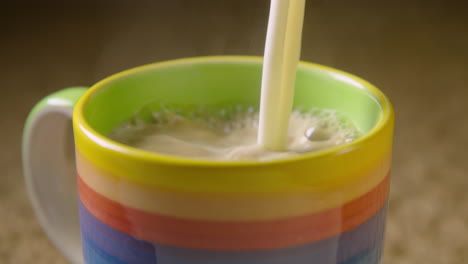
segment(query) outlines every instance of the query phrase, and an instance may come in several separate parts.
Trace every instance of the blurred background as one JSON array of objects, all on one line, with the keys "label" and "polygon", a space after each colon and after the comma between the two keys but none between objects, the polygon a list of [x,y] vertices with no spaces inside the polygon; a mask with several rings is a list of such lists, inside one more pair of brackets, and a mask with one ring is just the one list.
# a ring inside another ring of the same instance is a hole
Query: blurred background
[{"label": "blurred background", "polygon": [[[375,84],[388,94],[395,106],[397,115],[392,188],[384,264],[422,263],[453,264],[468,263],[468,113],[468,13],[468,4],[454,0],[396,0],[392,1],[360,0],[308,0],[305,20],[302,59],[342,69],[362,77]],[[2,170],[0,177],[0,263],[67,263],[61,255],[46,238],[33,213],[25,190],[20,160],[20,145],[23,123],[29,111],[38,100],[50,93],[65,87],[77,85],[90,85],[111,74],[135,66],[152,62],[191,56],[229,54],[263,55],[269,0],[145,0],[29,1],[4,1],[0,10],[0,166]]]}]

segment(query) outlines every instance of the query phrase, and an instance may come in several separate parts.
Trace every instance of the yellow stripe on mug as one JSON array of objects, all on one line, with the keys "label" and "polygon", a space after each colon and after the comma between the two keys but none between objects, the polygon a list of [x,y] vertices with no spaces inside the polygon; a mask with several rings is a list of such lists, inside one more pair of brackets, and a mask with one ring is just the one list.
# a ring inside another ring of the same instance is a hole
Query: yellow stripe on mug
[{"label": "yellow stripe on mug", "polygon": [[[314,158],[314,154],[307,154],[291,160],[246,164],[240,166],[233,161],[232,164],[212,162],[210,166],[195,162],[185,164],[167,163],[159,159],[160,155],[148,153],[140,150],[132,149],[132,151],[142,155],[135,155],[127,153],[128,147],[121,149],[114,149],[120,147],[117,143],[105,147],[106,142],[102,142],[91,133],[83,128],[75,129],[76,146],[81,153],[95,164],[114,175],[118,175],[134,182],[159,186],[164,188],[177,189],[188,191],[257,192],[277,192],[306,189],[311,186],[332,188],[356,180],[361,176],[358,172],[365,167],[373,167],[383,155],[389,155],[391,148],[391,132],[392,128],[388,126],[363,142],[357,140],[355,144],[344,149],[345,153],[334,152],[328,155],[322,152]],[[356,162],[357,156],[360,161]]]}]

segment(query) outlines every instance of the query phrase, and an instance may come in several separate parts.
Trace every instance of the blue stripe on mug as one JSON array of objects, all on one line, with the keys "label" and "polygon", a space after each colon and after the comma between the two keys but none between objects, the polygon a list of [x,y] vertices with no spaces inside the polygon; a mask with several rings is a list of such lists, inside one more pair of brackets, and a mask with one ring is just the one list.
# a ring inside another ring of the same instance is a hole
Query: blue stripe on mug
[{"label": "blue stripe on mug", "polygon": [[341,264],[378,264],[380,261],[382,252],[383,244],[383,240],[378,243],[372,248],[370,248],[360,253],[345,261],[338,263]]},{"label": "blue stripe on mug", "polygon": [[110,255],[103,250],[96,246],[88,237],[82,235],[82,239],[83,251],[85,263],[102,264],[124,264],[126,263],[122,261],[111,255]]},{"label": "blue stripe on mug", "polygon": [[273,250],[246,252],[227,252],[196,250],[176,248],[171,246],[159,245],[137,239],[120,232],[102,223],[87,211],[80,202],[80,216],[84,254],[86,263],[99,263],[108,264],[119,263],[168,264],[266,264],[307,264],[312,263],[329,264],[333,263],[348,264],[379,264],[384,231],[386,210],[386,206],[380,209],[378,213],[361,225],[347,232],[329,239],[297,247]]}]

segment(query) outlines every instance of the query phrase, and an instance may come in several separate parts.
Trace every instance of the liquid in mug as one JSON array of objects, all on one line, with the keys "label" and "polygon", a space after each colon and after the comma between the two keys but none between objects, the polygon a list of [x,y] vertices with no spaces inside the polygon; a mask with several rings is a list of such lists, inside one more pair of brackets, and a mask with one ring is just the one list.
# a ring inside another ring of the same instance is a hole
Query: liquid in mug
[{"label": "liquid in mug", "polygon": [[148,110],[148,107],[143,108],[129,120],[116,128],[110,133],[109,137],[117,142],[154,153],[197,159],[232,161],[252,160],[261,161],[287,158],[305,153],[324,149],[350,142],[359,136],[359,132],[354,125],[339,112],[332,110],[315,108],[306,110],[292,110],[289,123],[287,147],[286,151],[280,152],[270,151],[257,143],[259,112],[253,107],[233,106],[215,109],[204,109],[200,108],[188,110],[180,108],[159,105],[157,110]]}]

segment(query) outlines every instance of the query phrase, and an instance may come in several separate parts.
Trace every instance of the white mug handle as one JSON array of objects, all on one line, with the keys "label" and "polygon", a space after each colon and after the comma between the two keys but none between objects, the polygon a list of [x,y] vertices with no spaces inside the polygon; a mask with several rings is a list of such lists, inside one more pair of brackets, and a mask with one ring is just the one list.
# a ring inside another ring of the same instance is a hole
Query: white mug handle
[{"label": "white mug handle", "polygon": [[76,174],[73,170],[74,158],[67,158],[66,142],[71,124],[72,112],[75,104],[87,88],[83,87],[74,87],[59,91],[48,96],[39,102],[33,109],[29,115],[23,132],[22,153],[24,175],[28,193],[35,212],[46,234],[71,263],[83,263],[79,228],[77,191],[76,186]]}]

